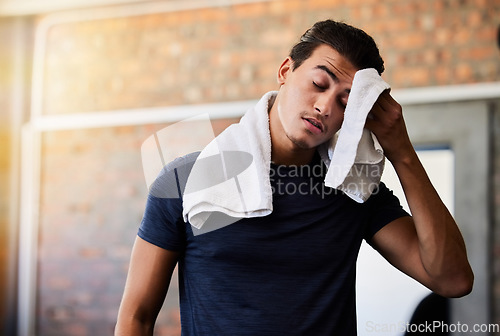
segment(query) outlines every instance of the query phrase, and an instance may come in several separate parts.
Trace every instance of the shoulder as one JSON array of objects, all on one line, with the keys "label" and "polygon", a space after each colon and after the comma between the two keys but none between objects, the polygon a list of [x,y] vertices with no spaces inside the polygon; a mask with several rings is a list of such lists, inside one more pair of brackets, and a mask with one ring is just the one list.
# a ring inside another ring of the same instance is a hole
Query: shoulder
[{"label": "shoulder", "polygon": [[201,152],[194,152],[177,158],[165,165],[164,167],[150,187],[150,195],[160,198],[181,198],[182,193],[186,184],[187,179],[197,158]]},{"label": "shoulder", "polygon": [[389,188],[382,182],[378,186],[374,191],[370,198],[367,200],[366,205],[368,207],[369,219],[369,224],[365,233],[365,238],[371,245],[371,239],[377,232],[388,224],[400,218],[410,216],[403,208],[399,200]]},{"label": "shoulder", "polygon": [[193,152],[177,158],[165,165],[165,166],[162,171],[162,172],[166,172],[171,171],[175,169],[187,170],[191,170],[191,169],[194,164],[200,153],[198,150],[197,152]]},{"label": "shoulder", "polygon": [[366,205],[372,209],[372,211],[379,213],[387,212],[390,213],[396,213],[399,215],[406,216],[408,215],[403,208],[401,203],[398,197],[394,194],[392,190],[387,187],[383,182],[380,182],[379,186],[375,189],[370,198],[366,201]]},{"label": "shoulder", "polygon": [[399,205],[399,201],[398,198],[394,195],[393,191],[386,186],[384,182],[380,182],[379,184],[374,190],[371,196],[367,201],[367,203],[388,202],[397,202]]}]

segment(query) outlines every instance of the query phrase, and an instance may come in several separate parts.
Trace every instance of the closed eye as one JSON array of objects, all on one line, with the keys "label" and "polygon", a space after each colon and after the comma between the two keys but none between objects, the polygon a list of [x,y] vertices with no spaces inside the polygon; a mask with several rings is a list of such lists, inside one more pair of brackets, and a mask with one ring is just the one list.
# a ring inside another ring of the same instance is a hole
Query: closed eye
[{"label": "closed eye", "polygon": [[343,99],[339,99],[338,103],[342,108],[344,111],[346,108],[347,102],[347,98]]},{"label": "closed eye", "polygon": [[312,82],[315,87],[321,90],[325,90],[328,88],[322,85],[320,85],[314,81]]},{"label": "closed eye", "polygon": [[347,98],[349,97],[347,97],[339,99],[339,104],[345,111],[345,109],[347,106]]}]

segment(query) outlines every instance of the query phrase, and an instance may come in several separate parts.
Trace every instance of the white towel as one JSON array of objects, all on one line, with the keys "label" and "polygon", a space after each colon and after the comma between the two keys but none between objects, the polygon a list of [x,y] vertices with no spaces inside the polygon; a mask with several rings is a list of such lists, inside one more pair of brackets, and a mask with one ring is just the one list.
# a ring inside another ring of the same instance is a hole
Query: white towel
[{"label": "white towel", "polygon": [[325,178],[325,185],[330,187],[339,189],[343,191],[354,200],[361,203],[367,200],[378,185],[384,168],[385,160],[382,148],[374,134],[364,127],[368,114],[381,93],[391,87],[380,77],[376,70],[372,68],[357,71],[354,77],[344,116],[344,120],[340,130],[327,146],[321,146],[319,152],[329,168]]},{"label": "white towel", "polygon": [[230,224],[242,218],[264,216],[272,213],[272,193],[269,174],[271,158],[271,141],[269,129],[269,108],[273,103],[277,92],[267,92],[255,106],[247,111],[238,124],[233,124],[227,128],[205,147],[198,157],[187,180],[183,196],[183,216],[196,230],[208,224],[210,231]]},{"label": "white towel", "polygon": [[[255,106],[247,111],[238,124],[231,125],[212,141],[200,154],[195,163],[187,181],[183,196],[183,216],[185,221],[190,223],[197,230],[193,230],[194,234],[207,232],[233,223],[242,218],[265,216],[272,212],[272,191],[270,182],[271,142],[269,130],[269,108],[273,103],[277,92],[267,92]],[[362,131],[368,113],[384,87],[389,88],[374,69],[367,69],[356,72],[345,112],[344,121],[341,130],[332,140],[319,148],[319,152],[325,164],[329,167],[325,180],[327,186],[338,188],[358,202],[362,202],[368,198],[379,182],[384,162],[383,152],[375,137],[368,131]],[[340,160],[345,160],[345,164],[339,164]],[[202,226],[209,226],[201,231]],[[373,70],[377,76],[373,76]]]}]

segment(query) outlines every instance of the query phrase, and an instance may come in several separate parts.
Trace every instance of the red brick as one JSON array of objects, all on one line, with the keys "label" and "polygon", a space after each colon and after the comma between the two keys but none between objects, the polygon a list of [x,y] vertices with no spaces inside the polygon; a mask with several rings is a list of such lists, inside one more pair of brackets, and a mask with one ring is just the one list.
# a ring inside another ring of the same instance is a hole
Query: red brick
[{"label": "red brick", "polygon": [[78,336],[85,336],[89,334],[88,327],[83,323],[73,323],[69,324],[64,327],[64,331],[67,335]]},{"label": "red brick", "polygon": [[[343,2],[338,0],[308,0],[305,5],[305,6],[308,10],[329,9],[335,8],[343,4]],[[373,2],[373,0],[365,0],[364,2],[366,6],[367,5],[371,2]]]},{"label": "red brick", "polygon": [[471,80],[473,73],[472,68],[469,64],[465,63],[460,63],[455,69],[455,75],[459,82],[466,82]]},{"label": "red brick", "polygon": [[485,27],[477,29],[474,34],[474,39],[478,42],[484,42],[489,44],[497,38],[498,31],[498,27],[496,26],[485,26]]},{"label": "red brick", "polygon": [[450,83],[451,73],[450,69],[448,67],[440,66],[439,66],[435,69],[434,74],[437,86],[438,85],[445,85]]},{"label": "red brick", "polygon": [[395,79],[397,83],[403,83],[404,86],[423,86],[430,81],[430,73],[428,68],[422,67],[413,67],[409,68],[400,68],[396,74]]},{"label": "red brick", "polygon": [[268,8],[268,4],[264,3],[260,3],[258,2],[254,4],[245,4],[235,5],[233,8],[233,12],[235,16],[239,18],[256,17],[264,17]]},{"label": "red brick", "polygon": [[88,247],[80,249],[79,254],[80,255],[84,258],[87,259],[94,259],[103,257],[105,254],[105,252],[103,248],[93,247]]},{"label": "red brick", "polygon": [[303,0],[287,0],[283,1],[272,1],[269,5],[269,9],[271,13],[275,14],[294,13],[303,10],[303,8],[309,8],[309,7],[306,3],[305,5]]},{"label": "red brick", "polygon": [[470,43],[471,41],[472,35],[470,29],[467,27],[463,27],[465,28],[458,29],[453,32],[453,41],[455,45],[465,45]]},{"label": "red brick", "polygon": [[205,21],[214,22],[218,22],[229,19],[229,10],[225,8],[204,8],[206,9],[201,9],[195,14],[200,20]]},{"label": "red brick", "polygon": [[[50,287],[50,289],[59,290],[57,291],[70,289],[73,285],[73,281],[68,277],[62,276],[54,276],[49,279],[48,284]],[[58,313],[59,315],[58,311],[54,313],[57,315]]]},{"label": "red brick", "polygon": [[482,24],[483,19],[481,13],[478,11],[475,11],[468,13],[467,20],[466,24],[469,29],[481,26]]},{"label": "red brick", "polygon": [[465,60],[471,60],[480,61],[488,59],[491,59],[495,57],[495,55],[498,55],[498,51],[493,48],[490,46],[485,46],[483,47],[474,47],[465,49],[460,51],[459,55],[460,59]]},{"label": "red brick", "polygon": [[419,32],[411,32],[406,34],[402,34],[394,37],[394,47],[402,50],[406,50],[419,49],[425,45],[427,41],[426,34]]}]

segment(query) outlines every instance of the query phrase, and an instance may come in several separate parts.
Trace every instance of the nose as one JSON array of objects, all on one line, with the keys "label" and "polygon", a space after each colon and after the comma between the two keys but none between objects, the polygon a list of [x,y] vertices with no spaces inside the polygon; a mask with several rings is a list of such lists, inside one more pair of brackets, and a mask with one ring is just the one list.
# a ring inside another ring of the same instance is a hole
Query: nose
[{"label": "nose", "polygon": [[333,114],[334,112],[343,114],[349,95],[350,87],[345,87],[340,85],[336,85],[328,91],[323,92],[317,97],[315,102],[314,109],[319,113],[325,118]]},{"label": "nose", "polygon": [[320,95],[316,101],[314,108],[316,111],[324,117],[327,117],[331,115],[333,108],[335,105],[335,101],[337,98],[337,94],[334,93],[336,92],[325,92]]}]

